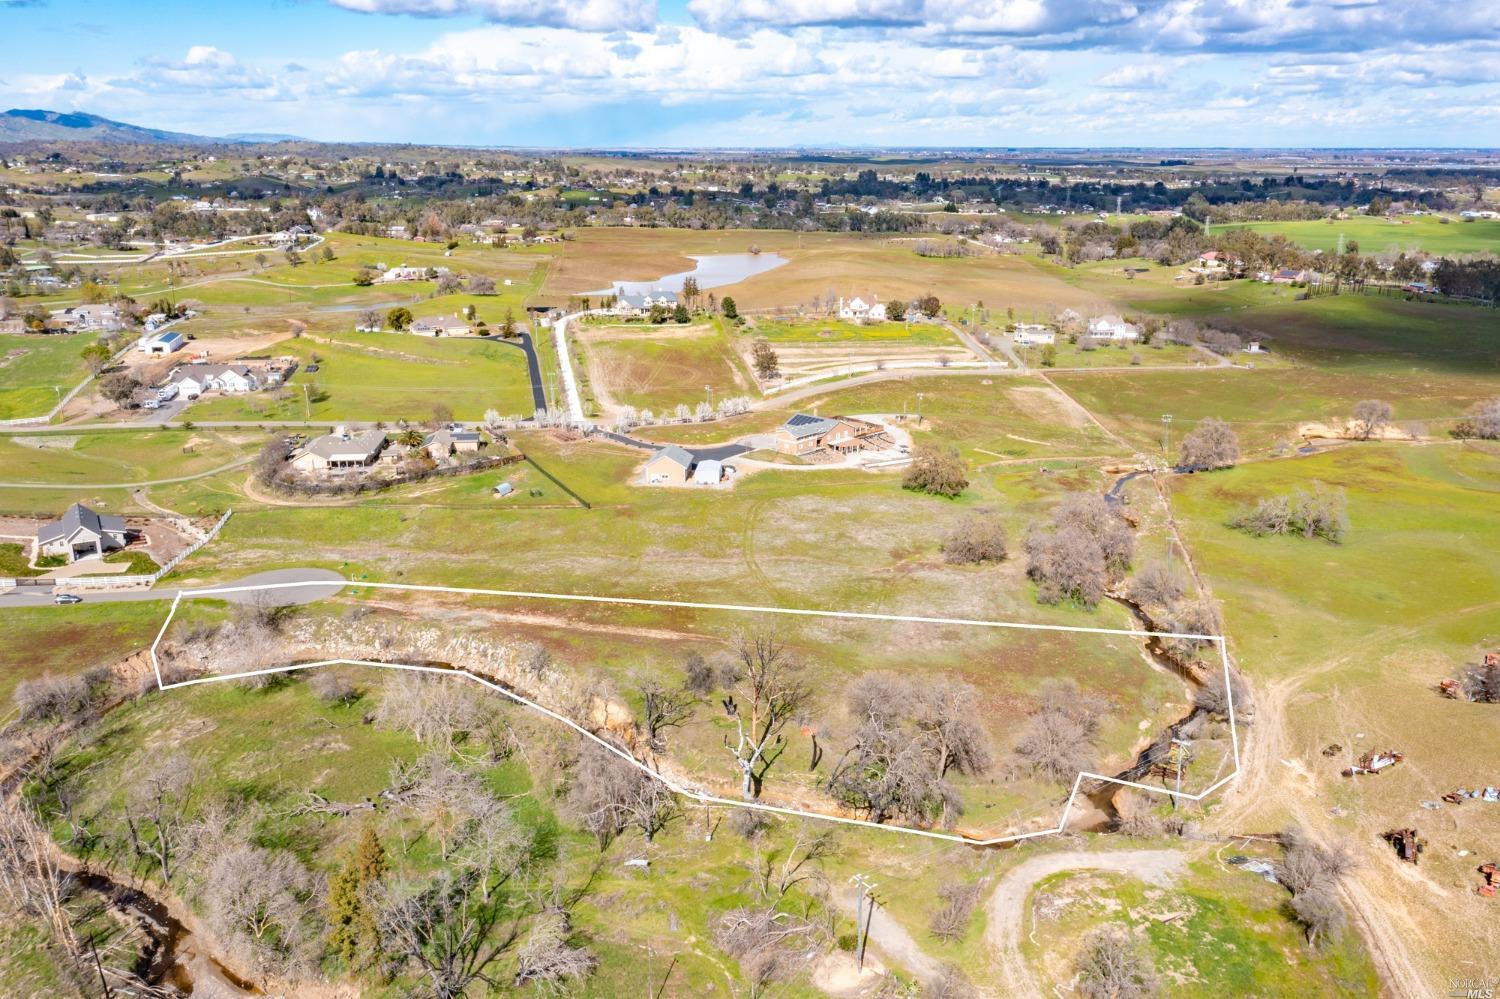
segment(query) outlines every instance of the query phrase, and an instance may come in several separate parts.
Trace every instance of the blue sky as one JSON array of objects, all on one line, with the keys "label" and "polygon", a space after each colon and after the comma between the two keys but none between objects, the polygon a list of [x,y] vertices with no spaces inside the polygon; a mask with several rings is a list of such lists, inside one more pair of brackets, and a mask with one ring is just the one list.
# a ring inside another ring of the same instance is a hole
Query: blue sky
[{"label": "blue sky", "polygon": [[83,110],[154,127],[203,133],[288,132],[318,139],[535,146],[1500,146],[1500,0],[639,0],[282,0],[229,3],[0,0],[0,101],[9,106]]}]

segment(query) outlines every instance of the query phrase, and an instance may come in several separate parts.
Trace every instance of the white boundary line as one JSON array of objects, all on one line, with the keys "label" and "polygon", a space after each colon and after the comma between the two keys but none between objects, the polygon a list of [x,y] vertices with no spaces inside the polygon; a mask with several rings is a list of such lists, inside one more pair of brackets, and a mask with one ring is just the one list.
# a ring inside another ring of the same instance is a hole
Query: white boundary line
[{"label": "white boundary line", "polygon": [[1186,633],[1035,624],[968,619],[652,599],[364,581],[344,581],[337,586],[567,601],[886,621],[1143,637],[1188,638],[1216,643],[1222,658],[1234,769],[1195,795],[1081,770],[1074,781],[1057,825],[1053,828],[984,839],[900,825],[886,824],[718,796],[676,782],[570,719],[488,679],[463,669],[340,658],[196,678],[164,684],[156,652],[183,598],[209,597],[232,593],[335,585],[329,580],[178,590],[149,651],[159,690],[337,665],[367,666],[466,678],[559,722],[612,753],[681,796],[700,803],[727,806],[912,835],[976,846],[991,846],[1057,834],[1064,830],[1084,779],[1102,781],[1187,801],[1200,801],[1239,776],[1241,761],[1229,661],[1224,637]]}]

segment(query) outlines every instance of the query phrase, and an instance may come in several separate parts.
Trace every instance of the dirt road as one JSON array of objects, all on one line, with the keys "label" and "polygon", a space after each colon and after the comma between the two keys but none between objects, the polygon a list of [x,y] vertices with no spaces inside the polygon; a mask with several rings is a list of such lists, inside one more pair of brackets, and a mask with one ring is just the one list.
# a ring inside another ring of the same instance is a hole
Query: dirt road
[{"label": "dirt road", "polygon": [[1040,880],[1054,874],[1074,870],[1099,870],[1131,875],[1155,884],[1167,884],[1187,860],[1186,852],[1171,850],[1120,850],[1116,851],[1069,851],[1042,855],[1026,861],[1004,876],[987,903],[985,941],[998,968],[999,993],[1008,997],[1042,998],[1043,992],[1028,968],[1020,948],[1021,934],[1026,912],[1026,901],[1033,886]]}]

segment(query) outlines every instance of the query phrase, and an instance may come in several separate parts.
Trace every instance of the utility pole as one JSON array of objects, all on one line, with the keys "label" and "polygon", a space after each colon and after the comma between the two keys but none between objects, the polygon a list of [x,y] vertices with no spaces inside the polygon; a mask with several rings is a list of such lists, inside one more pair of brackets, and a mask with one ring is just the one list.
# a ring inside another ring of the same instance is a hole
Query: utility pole
[{"label": "utility pole", "polygon": [[849,879],[860,889],[857,905],[856,923],[857,939],[857,971],[862,973],[871,920],[876,902],[874,895],[875,884],[864,874],[856,874]]},{"label": "utility pole", "polygon": [[1164,459],[1170,465],[1170,457],[1169,438],[1170,426],[1174,417],[1170,414],[1162,414],[1161,419],[1163,427],[1163,453]]}]

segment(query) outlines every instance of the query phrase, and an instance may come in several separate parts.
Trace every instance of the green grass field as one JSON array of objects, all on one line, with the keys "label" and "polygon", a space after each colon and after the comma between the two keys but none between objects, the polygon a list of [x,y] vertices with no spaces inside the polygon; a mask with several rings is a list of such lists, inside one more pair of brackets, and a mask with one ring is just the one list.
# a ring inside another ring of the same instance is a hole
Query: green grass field
[{"label": "green grass field", "polygon": [[[1207,355],[1191,347],[1175,344],[1146,345],[1130,344],[1104,344],[1089,350],[1081,349],[1079,345],[1063,342],[1058,344],[1052,357],[1054,369],[1067,369],[1114,367],[1142,367],[1212,365],[1217,363]],[[1045,346],[1016,347],[1018,354],[1029,367],[1043,368],[1047,350]]]},{"label": "green grass field", "polygon": [[32,568],[29,563],[30,545],[22,542],[0,541],[0,576],[9,577],[31,577],[44,574],[45,570]]},{"label": "green grass field", "polygon": [[765,339],[774,344],[837,343],[858,343],[884,346],[902,344],[929,346],[952,346],[957,344],[956,338],[946,328],[934,323],[891,323],[863,324],[834,318],[824,319],[793,320],[757,319],[742,330],[743,334],[754,338]]},{"label": "green grass field", "polygon": [[153,430],[134,432],[97,431],[74,434],[0,435],[0,465],[5,471],[5,481],[78,486],[96,486],[161,480],[200,474],[254,453],[262,438],[249,432],[229,432],[206,429],[197,431]]},{"label": "green grass field", "polygon": [[[530,414],[534,409],[524,352],[516,345],[475,338],[427,338],[393,333],[371,334],[341,333],[327,339],[306,337],[277,344],[277,350],[298,357],[304,366],[283,389],[238,396],[209,394],[185,411],[188,418],[196,421],[282,419],[374,421],[427,420],[436,405],[448,406],[457,419],[478,420],[491,407],[504,414]],[[310,374],[304,367],[317,362],[319,370]]]},{"label": "green grass field", "polygon": [[1399,221],[1359,216],[1348,219],[1330,220],[1231,223],[1221,228],[1249,228],[1266,235],[1281,234],[1309,250],[1336,251],[1341,236],[1347,245],[1356,242],[1361,254],[1370,255],[1389,250],[1421,250],[1431,254],[1448,256],[1500,250],[1500,221],[1444,219],[1437,216],[1404,216]]},{"label": "green grass field", "polygon": [[[1452,788],[1491,784],[1500,743],[1493,706],[1443,699],[1434,687],[1500,646],[1500,568],[1492,554],[1500,548],[1500,525],[1493,514],[1500,499],[1500,447],[1490,444],[1357,445],[1310,457],[1258,464],[1174,481],[1174,504],[1201,569],[1212,577],[1239,665],[1275,705],[1276,716],[1285,727],[1286,790],[1266,789],[1260,811],[1270,823],[1312,808],[1328,835],[1343,839],[1374,858],[1391,856],[1377,836],[1387,829],[1412,826],[1441,836],[1422,862],[1424,878],[1435,884],[1464,886],[1446,909],[1413,902],[1382,863],[1365,880],[1385,905],[1413,904],[1426,929],[1420,954],[1429,966],[1445,967],[1471,951],[1484,901],[1473,895],[1475,853],[1486,856],[1500,829],[1500,816],[1487,806],[1429,811],[1419,805]],[[1264,496],[1281,495],[1316,483],[1346,491],[1351,529],[1341,546],[1294,537],[1254,537],[1227,526],[1236,511]],[[1411,763],[1373,782],[1338,778],[1338,768],[1376,747],[1398,747]],[[1340,747],[1329,759],[1321,751],[1335,743]]]},{"label": "green grass field", "polygon": [[94,334],[54,335],[0,334],[0,419],[13,419],[44,415],[87,375],[87,368],[80,355],[81,351],[98,337]]}]

